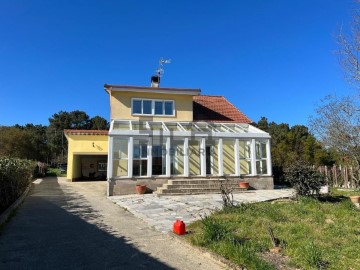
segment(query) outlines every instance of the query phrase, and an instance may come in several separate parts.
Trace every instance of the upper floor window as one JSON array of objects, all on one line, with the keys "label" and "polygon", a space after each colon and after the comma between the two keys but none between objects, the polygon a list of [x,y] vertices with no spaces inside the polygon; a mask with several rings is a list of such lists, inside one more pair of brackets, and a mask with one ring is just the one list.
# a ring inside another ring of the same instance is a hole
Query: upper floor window
[{"label": "upper floor window", "polygon": [[174,101],[172,100],[162,100],[142,99],[132,99],[132,114],[137,115],[148,115],[169,116],[174,116],[175,114]]}]

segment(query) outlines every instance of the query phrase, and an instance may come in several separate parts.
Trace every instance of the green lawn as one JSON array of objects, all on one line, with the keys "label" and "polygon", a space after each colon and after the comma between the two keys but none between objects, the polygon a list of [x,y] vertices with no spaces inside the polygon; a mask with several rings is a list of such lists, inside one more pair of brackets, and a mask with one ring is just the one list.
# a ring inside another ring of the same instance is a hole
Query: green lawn
[{"label": "green lawn", "polygon": [[62,173],[61,174],[60,169],[56,168],[48,168],[46,175],[47,176],[51,176],[66,177],[66,173]]},{"label": "green lawn", "polygon": [[293,201],[266,202],[253,204],[243,204],[233,208],[222,210],[191,225],[187,228],[193,233],[187,234],[187,239],[196,245],[207,248],[241,266],[245,266],[249,269],[275,269],[272,265],[262,259],[261,254],[269,250],[272,246],[268,231],[270,226],[283,249],[282,253],[289,258],[289,265],[306,269],[360,269],[360,212],[349,200],[344,192],[337,191],[334,195],[324,198],[320,201],[315,199],[303,197]]}]

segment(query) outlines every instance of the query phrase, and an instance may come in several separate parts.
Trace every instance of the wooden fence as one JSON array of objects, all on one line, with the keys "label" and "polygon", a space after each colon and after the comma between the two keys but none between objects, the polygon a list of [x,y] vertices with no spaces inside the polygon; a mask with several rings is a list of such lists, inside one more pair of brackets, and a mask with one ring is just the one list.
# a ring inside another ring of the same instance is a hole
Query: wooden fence
[{"label": "wooden fence", "polygon": [[359,187],[360,177],[360,173],[352,168],[353,167],[339,165],[339,166],[333,165],[335,166],[322,166],[318,167],[318,170],[322,173],[328,177],[329,183],[330,186],[348,188],[355,188]]}]

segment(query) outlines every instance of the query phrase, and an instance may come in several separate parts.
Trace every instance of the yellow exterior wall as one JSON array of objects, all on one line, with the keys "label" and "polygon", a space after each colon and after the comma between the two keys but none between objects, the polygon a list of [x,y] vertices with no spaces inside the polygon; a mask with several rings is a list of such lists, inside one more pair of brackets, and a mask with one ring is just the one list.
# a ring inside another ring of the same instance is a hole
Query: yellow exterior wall
[{"label": "yellow exterior wall", "polygon": [[234,144],[234,140],[223,140],[223,170],[224,174],[235,174],[235,168],[234,163],[235,165]]},{"label": "yellow exterior wall", "polygon": [[108,151],[108,135],[84,135],[66,134],[68,141],[68,158],[67,179],[72,180],[81,176],[81,159],[80,155],[107,155]]},{"label": "yellow exterior wall", "polygon": [[[110,101],[110,111],[111,119],[141,120],[148,121],[193,121],[193,95],[184,95],[168,94],[158,93],[128,92],[111,92]],[[131,113],[131,102],[132,98],[158,99],[165,100],[174,100],[175,106],[175,116],[168,116],[164,117],[154,116],[133,116]]]}]

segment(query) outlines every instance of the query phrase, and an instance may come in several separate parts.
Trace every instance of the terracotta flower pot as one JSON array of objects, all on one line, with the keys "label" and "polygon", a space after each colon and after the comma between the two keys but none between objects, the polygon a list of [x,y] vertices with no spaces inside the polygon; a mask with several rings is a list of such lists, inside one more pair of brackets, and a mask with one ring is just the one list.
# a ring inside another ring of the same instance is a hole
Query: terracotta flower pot
[{"label": "terracotta flower pot", "polygon": [[351,201],[355,204],[359,204],[360,202],[360,196],[356,195],[357,196],[350,196]]},{"label": "terracotta flower pot", "polygon": [[144,194],[146,192],[147,188],[147,186],[145,185],[136,185],[135,189],[137,194]]},{"label": "terracotta flower pot", "polygon": [[239,187],[243,189],[248,189],[249,187],[249,182],[239,182]]}]

